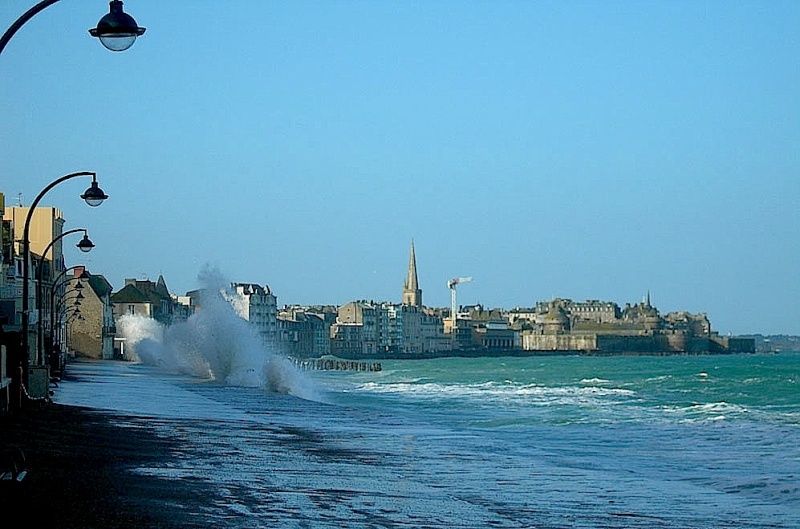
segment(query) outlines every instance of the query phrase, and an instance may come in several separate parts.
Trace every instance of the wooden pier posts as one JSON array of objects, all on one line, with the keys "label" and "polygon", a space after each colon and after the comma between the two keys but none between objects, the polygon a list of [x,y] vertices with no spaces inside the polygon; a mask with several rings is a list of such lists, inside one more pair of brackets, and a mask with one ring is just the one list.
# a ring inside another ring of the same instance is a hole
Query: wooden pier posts
[{"label": "wooden pier posts", "polygon": [[353,361],[334,359],[321,359],[291,359],[297,367],[303,370],[329,370],[352,371],[381,371],[382,369],[380,362]]}]

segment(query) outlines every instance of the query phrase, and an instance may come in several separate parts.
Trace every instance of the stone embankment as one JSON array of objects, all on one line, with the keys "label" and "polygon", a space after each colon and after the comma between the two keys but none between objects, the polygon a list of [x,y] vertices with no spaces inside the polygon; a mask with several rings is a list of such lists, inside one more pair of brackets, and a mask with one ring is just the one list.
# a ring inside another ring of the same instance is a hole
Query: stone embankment
[{"label": "stone embankment", "polygon": [[329,370],[352,371],[381,371],[382,369],[380,362],[352,361],[326,358],[318,359],[291,359],[298,368],[302,370]]}]

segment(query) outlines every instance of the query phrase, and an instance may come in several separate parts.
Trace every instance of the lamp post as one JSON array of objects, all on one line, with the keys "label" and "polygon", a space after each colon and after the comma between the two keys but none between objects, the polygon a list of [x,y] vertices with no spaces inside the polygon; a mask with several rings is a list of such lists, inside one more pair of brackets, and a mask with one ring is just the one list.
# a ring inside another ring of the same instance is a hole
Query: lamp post
[{"label": "lamp post", "polygon": [[[101,18],[96,27],[89,30],[90,35],[98,38],[103,46],[112,51],[122,51],[128,49],[146,30],[137,25],[134,19],[125,13],[122,8],[123,3],[118,0],[112,0],[109,4],[109,13]],[[28,289],[29,255],[28,222],[26,222],[26,231],[23,243],[25,258],[23,265],[24,269],[22,324],[22,355],[23,359],[20,372],[14,371],[20,395],[24,386],[28,381],[28,369],[30,360],[28,346]],[[7,29],[0,38],[0,56],[12,38],[28,21],[48,7],[60,0],[41,0],[30,8],[13,23]],[[87,191],[85,199],[89,205],[97,205],[107,197],[97,188],[100,193]],[[92,190],[97,186],[94,181]],[[31,213],[34,209],[35,205],[31,207]]]},{"label": "lamp post", "polygon": [[45,194],[60,183],[73,178],[85,176],[92,176],[92,185],[81,196],[87,204],[94,207],[99,205],[108,197],[97,184],[96,173],[83,171],[68,174],[59,178],[52,182],[40,192],[29,208],[24,226],[22,242],[23,248],[23,278],[22,301],[22,332],[23,378],[25,384],[28,380],[28,371],[30,360],[28,329],[29,329],[29,310],[30,242],[29,237],[30,225],[35,209]]},{"label": "lamp post", "polygon": [[[54,312],[56,321],[58,322],[59,332],[61,329],[61,323],[67,318],[74,313],[81,313],[81,301],[74,297],[69,299],[63,298],[56,303],[56,308]],[[69,304],[70,300],[74,303]],[[61,360],[59,360],[59,364],[61,364]],[[59,353],[59,358],[62,356]]]},{"label": "lamp post", "polygon": [[[67,298],[65,297],[57,302],[55,311],[57,319],[60,319],[69,309],[80,311],[81,303],[80,299],[76,297]],[[72,305],[67,304],[72,301]]]},{"label": "lamp post", "polygon": [[[98,38],[103,46],[112,51],[123,51],[132,46],[138,36],[140,36],[145,32],[145,28],[139,27],[131,16],[123,12],[123,1],[113,0],[110,4],[110,12],[101,18],[96,27],[89,30],[90,35]],[[24,24],[37,14],[60,0],[43,0],[32,7],[15,21],[0,38],[0,54],[13,36]]]},{"label": "lamp post", "polygon": [[[79,311],[82,304],[81,301],[82,298],[77,297],[73,297],[69,298],[65,297],[57,301],[56,306],[55,313],[58,319],[63,316],[62,312],[65,312],[71,309]],[[67,304],[72,301],[72,306]]]},{"label": "lamp post", "polygon": [[[61,284],[59,283],[66,273],[72,270],[83,267],[83,265],[75,265],[64,270],[53,280],[50,299],[50,310],[51,332],[48,343],[48,350],[52,350],[54,345],[55,326],[56,318],[56,293],[61,288]],[[85,271],[79,276],[79,280],[73,289],[78,291],[82,295],[80,291],[84,288],[83,285],[80,281],[80,279],[87,279],[91,276]],[[67,292],[63,294],[66,296]]]},{"label": "lamp post", "polygon": [[75,308],[71,314],[65,314],[64,325],[64,340],[65,348],[71,340],[73,334],[71,331],[73,324],[74,320],[84,321],[85,319],[80,310],[80,308]]},{"label": "lamp post", "polygon": [[36,302],[38,311],[37,324],[38,331],[37,348],[37,361],[38,365],[44,364],[43,347],[43,291],[43,277],[44,261],[48,251],[60,240],[67,235],[79,232],[85,233],[82,239],[76,246],[83,252],[88,252],[95,246],[88,237],[86,229],[79,228],[66,231],[54,238],[42,253],[42,260],[37,270],[37,289]]}]

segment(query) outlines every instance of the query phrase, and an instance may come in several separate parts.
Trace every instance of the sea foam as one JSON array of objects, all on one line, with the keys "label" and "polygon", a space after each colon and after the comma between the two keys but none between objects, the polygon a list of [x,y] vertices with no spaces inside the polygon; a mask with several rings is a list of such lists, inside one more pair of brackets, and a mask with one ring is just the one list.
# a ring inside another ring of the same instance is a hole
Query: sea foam
[{"label": "sea foam", "polygon": [[230,386],[261,387],[269,391],[286,393],[310,400],[320,400],[312,381],[272,346],[265,343],[250,323],[237,315],[234,308],[221,294],[224,283],[217,272],[206,270],[200,278],[207,285],[201,292],[201,309],[187,319],[165,326],[150,318],[138,315],[124,315],[116,322],[126,341],[126,358],[170,371],[213,380]]}]

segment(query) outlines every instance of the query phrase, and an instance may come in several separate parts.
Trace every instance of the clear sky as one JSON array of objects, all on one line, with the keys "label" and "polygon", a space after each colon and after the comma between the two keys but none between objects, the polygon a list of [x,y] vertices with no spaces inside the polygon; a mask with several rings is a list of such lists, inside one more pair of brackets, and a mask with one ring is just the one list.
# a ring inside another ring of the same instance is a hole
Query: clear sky
[{"label": "clear sky", "polygon": [[[800,1],[352,1],[128,0],[124,7],[148,32],[126,53],[110,53],[86,33],[109,8],[105,0],[62,0],[30,20],[0,55],[0,187],[10,204],[29,204],[49,182],[74,171],[95,171],[110,199],[98,209],[89,208],[77,197],[90,182],[74,180],[54,188],[41,203],[63,209],[68,228],[85,227],[97,247],[86,257],[73,249],[68,264],[84,264],[120,289],[126,277],[155,279],[162,273],[173,294],[199,288],[198,273],[209,264],[233,281],[269,284],[281,304],[342,304],[352,300],[400,301],[413,239],[425,306],[449,306],[448,278],[473,276],[458,292],[458,304],[480,303],[489,308],[527,306],[555,297],[637,303],[648,294],[661,311],[705,312],[720,333],[800,333]],[[35,1],[0,1],[0,26],[4,30]]]}]

